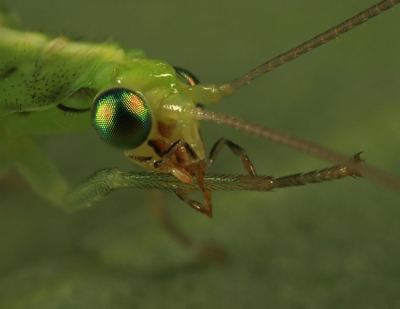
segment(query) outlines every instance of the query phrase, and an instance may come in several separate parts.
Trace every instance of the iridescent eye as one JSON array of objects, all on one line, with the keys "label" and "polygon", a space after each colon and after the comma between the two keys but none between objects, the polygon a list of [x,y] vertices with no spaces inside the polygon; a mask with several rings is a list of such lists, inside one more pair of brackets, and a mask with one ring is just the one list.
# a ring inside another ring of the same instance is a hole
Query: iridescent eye
[{"label": "iridescent eye", "polygon": [[149,106],[141,94],[125,88],[114,88],[103,92],[96,96],[93,103],[92,114],[92,125],[99,136],[103,140],[107,143],[115,147],[125,149],[134,149],[141,145],[147,138],[151,130],[152,124],[152,119]]},{"label": "iridescent eye", "polygon": [[172,67],[174,68],[180,81],[190,86],[195,86],[193,85],[199,84],[199,80],[190,72],[182,68],[176,67]]}]

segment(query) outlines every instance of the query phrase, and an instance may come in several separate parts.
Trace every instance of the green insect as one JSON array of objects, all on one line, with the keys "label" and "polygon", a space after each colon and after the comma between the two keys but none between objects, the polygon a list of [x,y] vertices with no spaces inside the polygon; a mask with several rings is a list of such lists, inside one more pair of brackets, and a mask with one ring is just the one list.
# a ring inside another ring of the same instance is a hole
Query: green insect
[{"label": "green insect", "polygon": [[[0,110],[0,167],[3,171],[11,164],[17,168],[36,192],[54,204],[67,210],[75,210],[87,207],[111,191],[123,187],[163,188],[174,190],[178,197],[208,217],[212,216],[211,194],[213,190],[266,190],[351,176],[362,175],[400,192],[399,181],[373,168],[360,165],[361,158],[357,154],[353,161],[313,144],[239,119],[208,111],[209,106],[230,95],[244,85],[274,68],[301,55],[389,8],[400,1],[383,1],[364,13],[285,54],[279,56],[232,82],[219,85],[198,83],[192,74],[184,69],[173,67],[163,61],[150,59],[140,50],[125,50],[116,45],[75,42],[64,37],[53,38],[36,32],[23,32],[5,26],[0,29],[0,89],[1,93]],[[93,127],[101,139],[110,145],[123,150],[127,158],[151,172],[143,174],[123,173],[116,169],[105,169],[93,175],[76,188],[70,191],[64,180],[46,159],[29,136],[34,135],[57,134],[89,130]],[[335,163],[334,167],[305,174],[298,174],[278,179],[256,175],[255,170],[245,151],[233,142],[225,139],[218,140],[208,158],[200,133],[200,120],[208,120],[227,125],[294,148]],[[249,176],[214,175],[207,173],[222,146],[228,146],[233,152],[241,157]],[[188,195],[195,191],[201,191],[203,201],[192,200]]]}]

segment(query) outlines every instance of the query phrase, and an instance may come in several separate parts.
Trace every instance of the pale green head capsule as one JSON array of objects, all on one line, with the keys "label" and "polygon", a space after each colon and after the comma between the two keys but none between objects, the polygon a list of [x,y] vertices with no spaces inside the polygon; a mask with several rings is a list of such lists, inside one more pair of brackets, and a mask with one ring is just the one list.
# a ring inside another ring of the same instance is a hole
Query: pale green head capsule
[{"label": "pale green head capsule", "polygon": [[105,91],[97,95],[94,100],[92,110],[92,125],[101,139],[112,146],[123,149],[133,149],[138,147],[145,142],[152,128],[152,118],[149,106],[144,98],[141,94],[125,88],[114,88]]}]

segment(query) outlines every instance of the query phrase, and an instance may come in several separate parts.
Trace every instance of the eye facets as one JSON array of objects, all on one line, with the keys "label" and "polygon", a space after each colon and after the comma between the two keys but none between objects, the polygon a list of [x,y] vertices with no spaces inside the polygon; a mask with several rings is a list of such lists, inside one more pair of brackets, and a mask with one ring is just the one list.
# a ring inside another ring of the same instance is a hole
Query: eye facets
[{"label": "eye facets", "polygon": [[128,149],[134,149],[141,145],[147,138],[150,132],[152,125],[152,119],[150,109],[145,99],[141,94],[125,88],[114,88],[98,94],[94,100],[92,112],[92,125],[101,139],[110,145],[117,148]]}]

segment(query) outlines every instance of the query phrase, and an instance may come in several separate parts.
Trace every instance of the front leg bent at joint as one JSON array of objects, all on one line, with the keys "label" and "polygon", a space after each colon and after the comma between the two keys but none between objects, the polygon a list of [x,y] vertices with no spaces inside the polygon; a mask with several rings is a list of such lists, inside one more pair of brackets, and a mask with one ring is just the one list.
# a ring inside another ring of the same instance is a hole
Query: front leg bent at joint
[{"label": "front leg bent at joint", "polygon": [[176,154],[177,150],[183,147],[187,150],[188,154],[194,159],[198,159],[197,155],[187,142],[183,139],[179,139],[181,140],[176,141],[168,150],[163,153],[161,159],[154,164],[154,167],[159,168],[168,163],[172,157]]},{"label": "front leg bent at joint", "polygon": [[199,159],[196,153],[191,147],[184,139],[180,139],[174,143],[171,147],[162,154],[161,159],[155,162],[154,165],[155,168],[160,169],[160,171],[170,173],[176,177],[176,178],[185,183],[192,183],[193,181],[192,175],[186,170],[182,167],[177,166],[173,164],[170,165],[168,164],[173,156],[177,156],[177,152],[182,148],[186,149],[187,153],[192,159],[197,160]]},{"label": "front leg bent at joint", "polygon": [[207,169],[211,166],[223,146],[228,146],[231,151],[236,155],[237,155],[241,156],[243,165],[248,173],[252,176],[256,176],[255,168],[254,167],[244,149],[239,146],[231,141],[224,138],[220,138],[214,145],[210,153],[208,162],[207,167]]},{"label": "front leg bent at joint", "polygon": [[161,192],[157,191],[150,194],[150,204],[153,216],[160,222],[163,226],[181,245],[187,249],[192,251],[201,257],[205,258],[221,263],[225,262],[226,258],[226,254],[221,248],[214,244],[211,244],[199,242],[189,237],[182,232],[171,219],[167,213],[167,209],[164,203]]},{"label": "front leg bent at joint", "polygon": [[196,201],[189,198],[188,195],[189,192],[182,190],[177,189],[173,191],[175,192],[175,194],[183,201],[189,205],[194,209],[199,212],[205,215],[209,218],[212,218],[212,212],[205,207],[200,203]]}]

